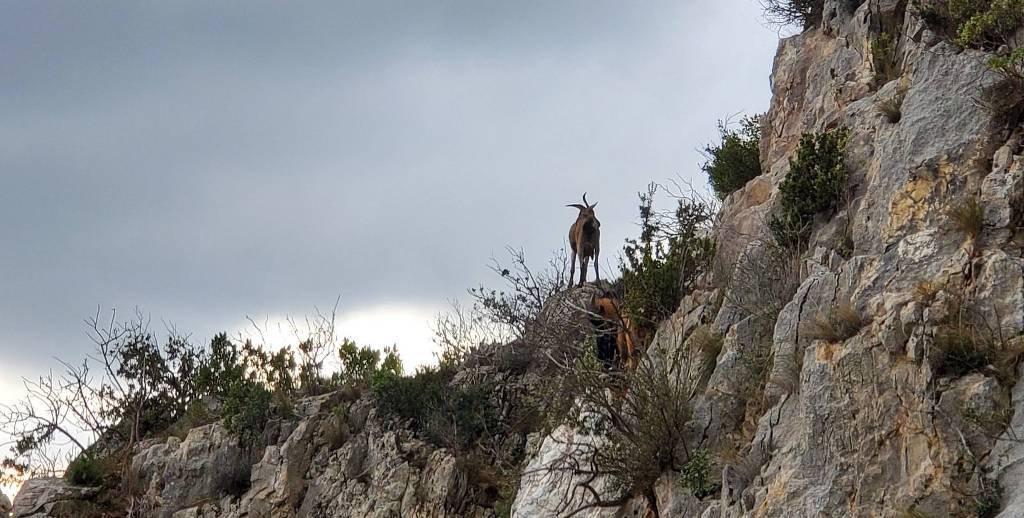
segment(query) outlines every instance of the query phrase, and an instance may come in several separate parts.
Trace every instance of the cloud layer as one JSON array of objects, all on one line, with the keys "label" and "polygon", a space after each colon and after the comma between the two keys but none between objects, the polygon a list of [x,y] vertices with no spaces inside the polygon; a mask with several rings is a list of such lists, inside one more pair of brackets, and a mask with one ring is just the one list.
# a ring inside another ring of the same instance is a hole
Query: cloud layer
[{"label": "cloud layer", "polygon": [[[538,263],[563,245],[575,202],[584,189],[599,201],[608,270],[623,239],[635,232],[635,194],[649,182],[681,175],[702,186],[696,148],[715,136],[715,121],[737,112],[765,110],[769,96],[768,77],[777,36],[761,25],[757,1],[746,0],[710,2],[578,0],[507,2],[224,2],[5,3],[0,24],[0,268],[0,353],[5,377],[33,374],[55,355],[78,358],[89,348],[81,321],[100,307],[129,311],[136,306],[205,340],[215,331],[230,330],[248,315],[300,315],[342,294],[342,313],[372,312],[380,322],[382,308],[401,307],[408,314],[427,314],[471,285],[492,280],[484,264],[507,245],[523,246]],[[404,316],[394,336],[424,336]]]}]

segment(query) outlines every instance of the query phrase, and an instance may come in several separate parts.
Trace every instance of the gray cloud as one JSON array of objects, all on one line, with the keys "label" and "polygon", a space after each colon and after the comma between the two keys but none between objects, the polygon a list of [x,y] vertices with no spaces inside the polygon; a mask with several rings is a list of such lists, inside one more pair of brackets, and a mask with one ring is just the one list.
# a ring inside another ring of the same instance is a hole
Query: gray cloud
[{"label": "gray cloud", "polygon": [[343,295],[343,309],[395,303],[434,306],[491,276],[483,265],[507,244],[524,247],[538,263],[562,245],[573,212],[563,207],[586,189],[599,202],[608,267],[615,265],[612,253],[635,229],[635,193],[649,182],[680,174],[702,185],[695,148],[715,136],[715,121],[737,111],[763,111],[769,98],[768,78],[777,35],[761,26],[757,1],[631,3],[583,0],[556,2],[312,2],[304,3],[238,2],[4,3],[0,20],[0,263],[0,354],[16,373],[45,364],[49,355],[78,356],[88,348],[81,321],[99,307],[138,307],[205,337],[249,314],[301,313]]}]

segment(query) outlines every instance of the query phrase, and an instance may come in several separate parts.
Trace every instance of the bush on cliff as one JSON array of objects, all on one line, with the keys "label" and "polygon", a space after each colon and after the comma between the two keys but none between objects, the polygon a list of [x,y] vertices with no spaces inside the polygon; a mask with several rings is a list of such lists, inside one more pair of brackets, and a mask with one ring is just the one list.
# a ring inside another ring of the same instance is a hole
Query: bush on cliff
[{"label": "bush on cliff", "polygon": [[422,367],[412,376],[403,376],[392,373],[382,374],[374,379],[373,388],[381,411],[408,420],[425,438],[438,445],[451,448],[456,451],[464,451],[488,433],[496,431],[497,414],[488,397],[490,387],[485,384],[456,385],[452,383],[456,370],[450,367]]},{"label": "bush on cliff", "polygon": [[766,17],[770,23],[782,26],[790,26],[795,25],[805,29],[813,27],[821,21],[824,4],[824,0],[763,0],[762,4]]},{"label": "bush on cliff", "polygon": [[99,461],[89,454],[83,453],[70,462],[65,472],[65,477],[71,485],[96,487],[101,485],[103,481],[103,470]]},{"label": "bush on cliff", "polygon": [[844,162],[844,153],[848,135],[846,130],[841,129],[823,133],[805,133],[801,139],[795,155],[789,159],[790,169],[780,186],[775,214],[768,223],[776,241],[784,246],[795,247],[809,234],[813,218],[819,213],[834,209],[838,206],[846,192],[847,172]]},{"label": "bush on cliff", "polygon": [[714,208],[695,197],[678,197],[675,211],[671,213],[659,213],[654,209],[653,200],[658,188],[652,183],[647,192],[639,194],[641,231],[639,239],[627,239],[621,264],[622,275],[621,281],[626,309],[641,336],[651,336],[659,323],[674,312],[682,299],[693,287],[699,275],[706,270],[714,254],[714,240],[709,236],[715,213]]},{"label": "bush on cliff", "polygon": [[707,144],[703,151],[706,161],[701,168],[708,176],[710,184],[718,197],[724,200],[728,195],[744,186],[750,180],[761,174],[759,151],[761,133],[762,115],[741,118],[739,129],[729,129],[724,121],[719,121],[720,144]]}]

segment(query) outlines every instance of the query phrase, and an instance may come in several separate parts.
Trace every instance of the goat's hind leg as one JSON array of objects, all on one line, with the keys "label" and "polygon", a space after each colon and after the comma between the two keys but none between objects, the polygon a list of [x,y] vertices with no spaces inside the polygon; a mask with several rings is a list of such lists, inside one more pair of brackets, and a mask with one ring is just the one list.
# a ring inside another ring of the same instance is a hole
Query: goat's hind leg
[{"label": "goat's hind leg", "polygon": [[571,254],[570,267],[570,275],[567,286],[572,287],[575,274],[576,261],[577,259],[577,254],[575,250],[572,250]]}]

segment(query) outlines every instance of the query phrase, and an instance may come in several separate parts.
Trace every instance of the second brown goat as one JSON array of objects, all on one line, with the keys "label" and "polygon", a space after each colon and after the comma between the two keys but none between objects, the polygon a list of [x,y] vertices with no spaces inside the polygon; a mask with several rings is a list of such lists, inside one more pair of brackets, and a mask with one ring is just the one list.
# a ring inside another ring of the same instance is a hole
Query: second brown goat
[{"label": "second brown goat", "polygon": [[572,285],[575,272],[577,257],[579,257],[581,274],[578,285],[583,285],[586,280],[588,264],[593,257],[595,276],[596,280],[600,280],[598,263],[600,244],[600,224],[595,215],[594,209],[598,203],[591,205],[586,201],[586,193],[583,193],[583,205],[577,204],[571,204],[566,206],[579,209],[579,214],[576,220],[572,225],[569,232],[569,240],[572,253],[570,268],[569,286]]}]

